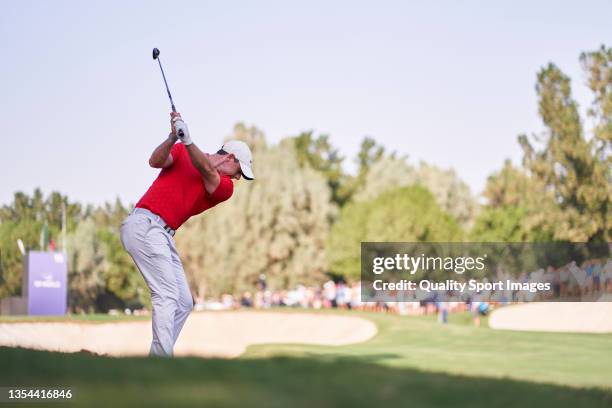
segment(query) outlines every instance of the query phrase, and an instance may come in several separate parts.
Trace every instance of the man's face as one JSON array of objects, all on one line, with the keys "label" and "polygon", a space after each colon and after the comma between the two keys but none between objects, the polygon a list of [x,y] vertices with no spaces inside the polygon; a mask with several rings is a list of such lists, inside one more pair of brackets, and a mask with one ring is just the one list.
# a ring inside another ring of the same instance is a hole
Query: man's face
[{"label": "man's face", "polygon": [[232,153],[220,156],[222,157],[222,161],[218,167],[217,167],[219,171],[229,176],[233,179],[238,180],[240,179],[242,175],[239,162]]}]

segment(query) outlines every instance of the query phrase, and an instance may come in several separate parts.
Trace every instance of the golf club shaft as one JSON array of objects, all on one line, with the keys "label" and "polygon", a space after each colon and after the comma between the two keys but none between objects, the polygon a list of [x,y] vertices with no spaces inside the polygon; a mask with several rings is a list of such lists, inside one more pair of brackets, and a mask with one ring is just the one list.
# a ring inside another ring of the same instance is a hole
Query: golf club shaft
[{"label": "golf club shaft", "polygon": [[159,57],[157,58],[162,75],[169,98],[171,103],[172,111],[176,113],[176,109],[174,104],[172,98],[167,82],[162,65],[161,64],[160,58]]}]

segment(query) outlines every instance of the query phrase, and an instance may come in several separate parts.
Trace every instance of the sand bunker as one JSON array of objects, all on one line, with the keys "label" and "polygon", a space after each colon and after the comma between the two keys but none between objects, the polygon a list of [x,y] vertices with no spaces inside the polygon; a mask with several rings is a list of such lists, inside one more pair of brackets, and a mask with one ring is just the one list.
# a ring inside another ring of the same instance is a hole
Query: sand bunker
[{"label": "sand bunker", "polygon": [[532,331],[561,332],[604,333],[612,332],[612,303],[605,302],[589,303],[530,303],[503,307],[494,311],[489,320],[489,327],[496,329]]},{"label": "sand bunker", "polygon": [[[299,313],[241,312],[216,312],[194,313],[188,318],[175,347],[175,356],[188,355],[231,358],[237,357],[245,351],[246,347],[253,344],[290,343],[325,345],[343,345],[365,341],[374,336],[378,330],[372,321],[356,317]],[[139,322],[102,323],[104,324],[64,322],[10,323],[0,324],[0,346],[35,348],[54,351],[75,352],[84,349],[97,353],[115,356],[147,355],[151,340],[151,323],[147,321]]]}]

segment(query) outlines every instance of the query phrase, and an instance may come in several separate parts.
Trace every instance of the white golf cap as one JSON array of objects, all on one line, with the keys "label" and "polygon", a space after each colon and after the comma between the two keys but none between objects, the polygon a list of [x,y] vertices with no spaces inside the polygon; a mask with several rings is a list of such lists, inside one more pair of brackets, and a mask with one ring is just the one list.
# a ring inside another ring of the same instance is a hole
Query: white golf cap
[{"label": "white golf cap", "polygon": [[247,180],[254,180],[254,175],[252,169],[252,155],[251,151],[249,147],[245,142],[237,140],[230,140],[223,145],[222,148],[225,152],[233,154],[238,161],[239,161],[242,174]]}]

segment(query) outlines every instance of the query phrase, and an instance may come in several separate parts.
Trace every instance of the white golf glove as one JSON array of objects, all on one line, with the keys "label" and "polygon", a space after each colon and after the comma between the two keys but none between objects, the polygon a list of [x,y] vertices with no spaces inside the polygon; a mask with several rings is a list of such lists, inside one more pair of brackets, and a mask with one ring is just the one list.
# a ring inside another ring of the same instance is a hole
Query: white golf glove
[{"label": "white golf glove", "polygon": [[186,123],[181,119],[177,119],[173,121],[173,125],[176,133],[176,135],[181,142],[185,145],[189,145],[193,143],[190,137],[189,131]]}]

